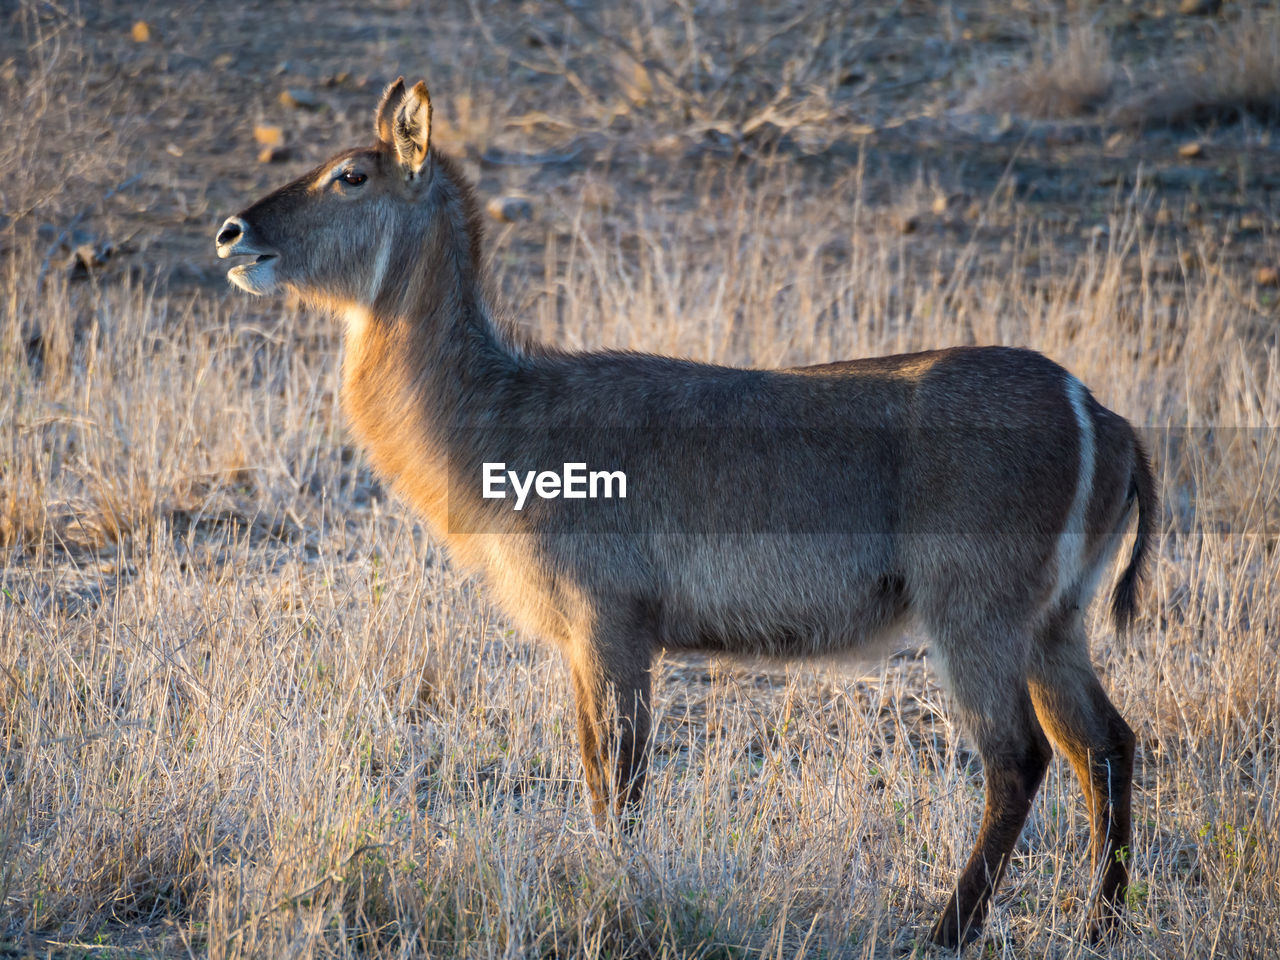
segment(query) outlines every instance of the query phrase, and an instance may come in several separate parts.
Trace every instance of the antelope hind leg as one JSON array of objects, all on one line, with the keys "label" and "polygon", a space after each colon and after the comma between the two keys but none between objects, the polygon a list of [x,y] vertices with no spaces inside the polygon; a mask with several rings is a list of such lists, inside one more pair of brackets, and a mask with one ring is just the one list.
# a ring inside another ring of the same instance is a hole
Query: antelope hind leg
[{"label": "antelope hind leg", "polygon": [[1090,856],[1093,874],[1101,882],[1090,920],[1090,934],[1095,943],[1112,933],[1123,909],[1129,879],[1128,864],[1131,836],[1131,792],[1135,736],[1106,695],[1090,661],[1083,625],[1078,610],[1055,619],[1042,631],[1031,663],[1030,690],[1041,723],[1072,764],[1088,804],[1091,830]]}]

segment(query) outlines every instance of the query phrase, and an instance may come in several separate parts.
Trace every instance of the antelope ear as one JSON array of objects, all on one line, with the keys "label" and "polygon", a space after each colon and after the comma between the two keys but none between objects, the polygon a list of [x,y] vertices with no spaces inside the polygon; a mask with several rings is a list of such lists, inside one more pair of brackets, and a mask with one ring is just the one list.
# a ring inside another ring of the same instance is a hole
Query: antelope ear
[{"label": "antelope ear", "polygon": [[400,77],[385,89],[375,113],[374,133],[378,141],[389,144],[393,143],[393,130],[392,123],[395,108],[403,98],[405,89],[404,78]]},{"label": "antelope ear", "polygon": [[408,181],[416,178],[421,172],[427,160],[429,151],[432,109],[427,89],[421,81],[404,95],[396,111],[392,125],[393,141],[399,163]]}]

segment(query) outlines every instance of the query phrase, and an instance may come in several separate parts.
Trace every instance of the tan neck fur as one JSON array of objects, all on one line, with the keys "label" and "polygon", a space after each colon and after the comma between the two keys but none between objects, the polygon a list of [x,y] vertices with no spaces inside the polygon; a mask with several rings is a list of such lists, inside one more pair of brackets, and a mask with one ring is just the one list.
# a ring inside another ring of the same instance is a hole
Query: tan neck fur
[{"label": "tan neck fur", "polygon": [[[404,225],[379,247],[377,268],[363,292],[363,303],[337,304],[345,322],[342,404],[354,431],[380,473],[427,518],[437,534],[456,542],[449,520],[490,511],[493,506],[479,499],[477,490],[449,490],[447,463],[476,439],[471,424],[489,421],[501,402],[502,385],[518,362],[516,351],[490,317],[481,289],[473,232],[479,229],[468,215],[468,195],[442,167],[432,188],[441,213],[415,238],[413,224]],[[488,520],[474,523],[474,529],[489,529]]]}]

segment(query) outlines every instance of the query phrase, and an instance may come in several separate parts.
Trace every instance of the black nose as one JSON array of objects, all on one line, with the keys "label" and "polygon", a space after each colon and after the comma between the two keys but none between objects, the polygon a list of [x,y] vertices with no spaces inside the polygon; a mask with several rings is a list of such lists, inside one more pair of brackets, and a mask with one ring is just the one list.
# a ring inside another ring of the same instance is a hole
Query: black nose
[{"label": "black nose", "polygon": [[216,237],[216,242],[220,247],[234,242],[241,237],[245,223],[238,217],[231,217],[226,220]]}]

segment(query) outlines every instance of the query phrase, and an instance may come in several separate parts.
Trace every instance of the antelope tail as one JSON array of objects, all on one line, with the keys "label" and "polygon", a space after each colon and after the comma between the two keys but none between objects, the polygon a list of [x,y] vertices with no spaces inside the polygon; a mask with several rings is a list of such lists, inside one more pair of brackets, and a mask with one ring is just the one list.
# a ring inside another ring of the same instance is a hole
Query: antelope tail
[{"label": "antelope tail", "polygon": [[1131,505],[1136,499],[1137,511],[1137,530],[1129,562],[1114,588],[1111,600],[1111,615],[1118,634],[1126,636],[1135,618],[1138,591],[1146,572],[1148,555],[1154,543],[1157,522],[1158,502],[1151,464],[1142,443],[1134,437],[1134,461],[1130,483],[1129,497]]}]

